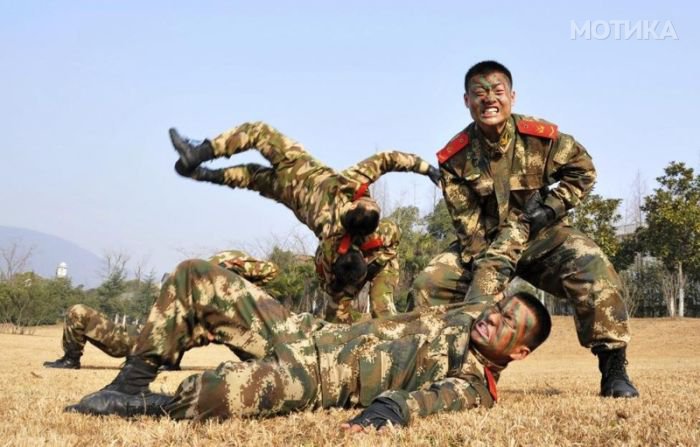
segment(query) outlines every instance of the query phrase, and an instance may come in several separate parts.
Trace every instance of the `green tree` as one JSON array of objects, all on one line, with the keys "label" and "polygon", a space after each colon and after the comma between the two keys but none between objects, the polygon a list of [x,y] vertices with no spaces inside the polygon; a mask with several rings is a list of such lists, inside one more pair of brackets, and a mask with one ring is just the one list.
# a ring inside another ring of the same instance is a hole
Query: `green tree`
[{"label": "green tree", "polygon": [[646,197],[642,208],[646,215],[646,225],[640,232],[640,243],[642,248],[651,255],[662,261],[665,267],[670,271],[676,271],[681,267],[685,273],[696,281],[700,280],[700,176],[694,174],[694,170],[681,162],[671,162],[665,169],[665,174],[656,179],[660,185],[652,195]]},{"label": "green tree", "polygon": [[606,255],[613,263],[618,270],[625,268],[624,263],[630,260],[626,257],[618,257],[621,247],[621,243],[619,238],[616,234],[616,224],[621,220],[621,216],[618,211],[622,199],[605,199],[599,195],[595,194],[591,194],[570,213],[572,220],[572,225],[590,237],[603,251]]},{"label": "green tree", "polygon": [[84,293],[81,288],[73,288],[68,279],[45,279],[31,272],[16,273],[8,280],[0,281],[0,322],[10,323],[15,326],[16,332],[24,333],[32,327],[41,324],[53,324],[62,318],[63,313],[68,306],[82,300]]},{"label": "green tree", "polygon": [[278,266],[278,275],[264,287],[270,294],[289,308],[295,311],[312,311],[315,301],[319,295],[319,286],[312,257],[305,255],[300,255],[274,245],[268,259]]},{"label": "green tree", "polygon": [[127,291],[127,283],[126,264],[129,258],[122,254],[107,253],[104,258],[104,281],[98,286],[96,291],[100,310],[110,316],[118,313],[124,314],[127,307],[122,295]]},{"label": "green tree", "polygon": [[421,217],[418,207],[413,206],[405,206],[397,208],[387,217],[397,223],[401,231],[401,238],[398,250],[400,269],[400,276],[398,288],[395,298],[395,302],[398,310],[403,311],[406,307],[406,299],[412,283],[416,275],[425,268],[431,259],[446,247],[453,233],[453,227],[444,200],[440,200],[436,205],[431,213]]},{"label": "green tree", "polygon": [[[451,217],[448,210],[444,199],[440,199],[430,214],[425,216],[424,220],[426,225],[427,232],[431,238],[435,241],[437,245],[445,248],[450,241],[455,238],[454,228]],[[436,250],[436,252],[443,251],[441,250]]]},{"label": "green tree", "polygon": [[127,307],[127,314],[131,315],[134,318],[144,320],[156,299],[160,290],[158,281],[156,279],[154,272],[151,272],[143,278],[135,280],[131,288],[133,289],[134,293]]}]

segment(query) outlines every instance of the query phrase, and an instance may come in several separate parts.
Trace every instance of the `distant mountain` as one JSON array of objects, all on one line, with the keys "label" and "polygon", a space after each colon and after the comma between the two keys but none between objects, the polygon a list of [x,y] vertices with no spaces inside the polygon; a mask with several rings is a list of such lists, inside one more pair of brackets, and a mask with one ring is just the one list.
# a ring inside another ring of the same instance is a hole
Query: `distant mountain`
[{"label": "distant mountain", "polygon": [[102,259],[95,254],[71,242],[59,237],[23,228],[0,226],[0,248],[5,249],[15,244],[25,252],[28,248],[32,248],[32,253],[27,269],[32,270],[39,275],[46,278],[51,278],[55,276],[57,266],[62,262],[66,262],[68,269],[68,275],[71,279],[74,286],[82,284],[87,288],[95,287],[101,283],[99,275]]}]

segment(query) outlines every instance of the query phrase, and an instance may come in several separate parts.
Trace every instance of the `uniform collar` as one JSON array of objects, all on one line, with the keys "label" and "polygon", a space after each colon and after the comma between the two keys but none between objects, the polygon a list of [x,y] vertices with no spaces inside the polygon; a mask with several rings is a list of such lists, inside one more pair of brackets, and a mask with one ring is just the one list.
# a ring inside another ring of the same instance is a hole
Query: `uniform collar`
[{"label": "uniform collar", "polygon": [[499,365],[491,361],[484,356],[477,350],[470,346],[469,349],[478,361],[496,375],[500,374],[508,365]]},{"label": "uniform collar", "polygon": [[475,124],[475,129],[477,137],[484,148],[486,153],[492,158],[495,159],[499,158],[507,152],[511,146],[515,138],[515,130],[514,119],[511,115],[506,123],[506,125],[502,131],[498,142],[492,142],[488,140],[481,130],[478,125]]}]

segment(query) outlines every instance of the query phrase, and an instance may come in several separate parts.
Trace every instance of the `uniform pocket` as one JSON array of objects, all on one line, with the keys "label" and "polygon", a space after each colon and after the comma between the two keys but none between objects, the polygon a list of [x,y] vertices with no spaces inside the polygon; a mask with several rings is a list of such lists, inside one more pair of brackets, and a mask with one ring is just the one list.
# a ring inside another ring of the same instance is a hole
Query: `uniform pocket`
[{"label": "uniform pocket", "polygon": [[511,175],[509,183],[511,191],[526,190],[536,190],[544,186],[544,182],[541,173],[535,174],[525,174]]}]

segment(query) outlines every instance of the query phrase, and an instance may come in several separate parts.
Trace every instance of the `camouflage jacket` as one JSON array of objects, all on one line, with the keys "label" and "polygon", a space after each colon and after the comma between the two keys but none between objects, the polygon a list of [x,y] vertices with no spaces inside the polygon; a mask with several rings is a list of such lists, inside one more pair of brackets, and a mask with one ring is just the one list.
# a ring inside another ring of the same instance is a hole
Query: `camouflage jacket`
[{"label": "camouflage jacket", "polygon": [[[316,269],[322,286],[336,301],[357,296],[364,285],[346,287],[342,292],[332,292],[329,286],[333,278],[331,267],[341,252],[341,241],[348,238],[340,222],[340,216],[346,205],[352,202],[359,190],[367,196],[369,186],[387,172],[412,172],[427,175],[430,167],[429,163],[416,155],[393,151],[378,153],[323,181],[323,185],[315,189],[323,194],[316,206],[323,201],[325,210],[310,218],[316,217],[318,232],[314,230],[320,240],[315,256]],[[393,287],[385,287],[381,280],[393,275],[380,275],[397,256],[397,248],[400,238],[400,231],[397,225],[387,220],[382,220],[374,233],[365,237],[357,237],[350,241],[350,245],[359,249],[364,253],[369,269],[368,277],[365,283],[370,282],[370,295],[383,294],[382,290],[391,290],[393,296]]]},{"label": "camouflage jacket", "polygon": [[[329,237],[342,237],[344,231],[340,222],[340,218],[347,205],[355,199],[358,191],[364,191],[362,195],[369,195],[367,187],[376,181],[383,175],[389,172],[411,172],[426,175],[430,167],[429,163],[416,155],[395,151],[377,153],[341,172],[337,173],[330,168],[318,166],[314,167],[315,175],[306,175],[298,181],[303,182],[304,190],[312,193],[299,194],[298,205],[294,211],[298,218],[310,228],[319,239]],[[287,194],[295,194],[292,190]]]},{"label": "camouflage jacket", "polygon": [[395,151],[378,153],[341,172],[336,171],[314,158],[299,144],[263,122],[243,123],[210,140],[216,157],[227,157],[256,146],[271,163],[273,168],[257,169],[251,182],[256,184],[246,186],[288,207],[302,223],[312,230],[319,239],[341,233],[342,229],[339,218],[347,205],[357,198],[359,192],[365,194],[368,186],[387,172],[413,172],[425,175],[429,172],[430,164],[416,155]]},{"label": "camouflage jacket", "polygon": [[[321,240],[315,254],[315,263],[320,282],[325,291],[337,301],[347,298],[353,298],[359,294],[365,283],[370,282],[370,295],[374,296],[373,289],[391,289],[392,296],[387,298],[393,301],[393,287],[385,287],[383,281],[386,277],[380,274],[385,267],[397,258],[398,245],[400,241],[400,228],[393,222],[386,219],[381,219],[376,231],[370,235],[363,237],[356,237],[351,239],[347,235],[332,237]],[[347,239],[346,243],[360,250],[363,254],[368,266],[368,274],[363,284],[346,286],[341,292],[333,292],[330,288],[333,278],[332,266],[342,250],[343,238]]]},{"label": "camouflage jacket", "polygon": [[[585,148],[569,135],[558,132],[556,125],[534,118],[513,114],[497,145],[489,144],[482,136],[476,125],[472,123],[454,137],[437,155],[440,168],[443,194],[461,246],[461,260],[466,265],[476,258],[487,258],[490,270],[488,282],[500,283],[512,273],[528,239],[529,228],[519,221],[524,203],[536,192],[558,182],[556,186],[546,192],[545,204],[554,210],[558,219],[564,218],[568,210],[578,205],[592,189],[596,176],[592,160]],[[486,286],[487,293],[495,293]]]},{"label": "camouflage jacket", "polygon": [[[482,405],[490,408],[494,402],[484,368],[488,365],[490,372],[497,378],[503,368],[492,364],[469,347],[470,331],[475,318],[481,313],[483,306],[460,304],[434,307],[383,319],[376,319],[348,326],[329,324],[313,333],[318,353],[322,394],[322,407],[368,406],[376,397],[388,397],[397,403],[406,417],[425,416],[440,411],[454,411]],[[495,380],[492,391],[495,395]]]},{"label": "camouflage jacket", "polygon": [[208,259],[208,261],[230,271],[236,273],[247,280],[258,285],[263,285],[275,278],[278,273],[278,269],[276,265],[269,261],[262,261],[252,257],[243,251],[235,250],[228,250],[219,252]]}]

